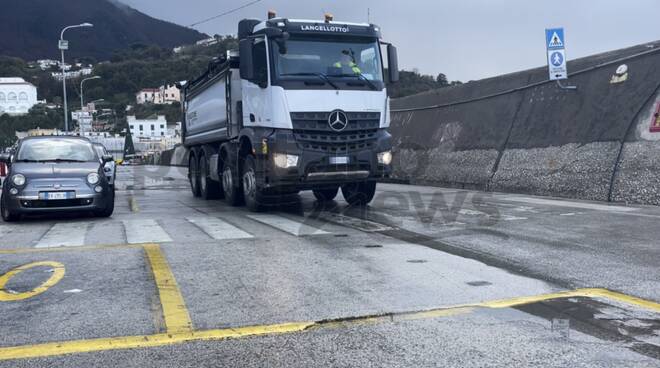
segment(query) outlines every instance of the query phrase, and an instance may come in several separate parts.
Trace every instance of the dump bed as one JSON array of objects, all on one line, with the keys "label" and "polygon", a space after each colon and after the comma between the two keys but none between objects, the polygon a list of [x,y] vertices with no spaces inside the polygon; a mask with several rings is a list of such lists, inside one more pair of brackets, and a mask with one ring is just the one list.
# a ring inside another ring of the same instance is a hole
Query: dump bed
[{"label": "dump bed", "polygon": [[229,139],[229,135],[227,130],[229,121],[227,103],[227,76],[230,70],[226,64],[211,64],[208,71],[199,78],[191,82],[183,89],[184,94],[183,114],[184,118],[183,129],[184,145],[188,146],[208,143],[221,142]]}]

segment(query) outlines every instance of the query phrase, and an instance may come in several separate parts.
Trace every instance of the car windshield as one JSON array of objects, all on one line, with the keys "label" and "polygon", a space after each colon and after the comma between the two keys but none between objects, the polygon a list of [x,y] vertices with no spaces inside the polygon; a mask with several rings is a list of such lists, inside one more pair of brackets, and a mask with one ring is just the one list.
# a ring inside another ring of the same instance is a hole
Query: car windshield
[{"label": "car windshield", "polygon": [[21,143],[20,147],[17,153],[17,162],[41,162],[52,161],[56,162],[60,161],[65,162],[92,162],[98,160],[97,155],[89,143],[81,140],[71,139],[63,139],[56,138],[52,139],[43,139],[27,140]]},{"label": "car windshield", "polygon": [[100,157],[106,154],[106,150],[105,147],[98,145],[94,145],[94,148],[98,156]]},{"label": "car windshield", "polygon": [[275,68],[277,77],[285,79],[290,78],[299,78],[303,76],[318,76],[336,78],[359,78],[379,82],[383,81],[381,61],[378,43],[373,40],[353,41],[336,41],[309,39],[288,39],[284,44],[272,41]]}]

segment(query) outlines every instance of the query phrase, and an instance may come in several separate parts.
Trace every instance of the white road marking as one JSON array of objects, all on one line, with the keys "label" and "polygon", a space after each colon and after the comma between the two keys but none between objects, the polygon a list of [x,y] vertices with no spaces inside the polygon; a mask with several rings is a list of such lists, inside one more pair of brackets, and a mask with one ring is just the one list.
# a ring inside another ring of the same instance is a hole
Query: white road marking
[{"label": "white road marking", "polygon": [[620,206],[591,203],[578,202],[565,200],[524,197],[510,196],[503,196],[498,198],[510,201],[521,202],[534,204],[567,207],[587,209],[615,212],[627,212],[636,211],[638,208]]},{"label": "white road marking", "polygon": [[84,245],[88,225],[88,223],[57,223],[51,227],[35,246],[37,248],[63,247],[72,247]]},{"label": "white road marking", "polygon": [[199,227],[204,232],[212,238],[217,240],[230,239],[238,239],[253,238],[253,235],[250,234],[218,218],[212,217],[194,217],[186,218],[186,220]]},{"label": "white road marking", "polygon": [[62,292],[64,293],[79,293],[83,291],[79,289],[70,289],[72,290],[66,290]]},{"label": "white road marking", "polygon": [[366,232],[373,232],[393,230],[388,226],[374,222],[369,220],[356,218],[348,216],[342,214],[332,213],[322,213],[318,218],[337,223],[344,226],[352,227],[359,230]]},{"label": "white road marking", "polygon": [[171,242],[172,240],[162,227],[158,224],[156,220],[150,219],[137,219],[135,220],[124,220],[123,222],[128,243],[132,244],[143,243],[152,243]]},{"label": "white road marking", "polygon": [[248,215],[248,217],[254,220],[268,225],[285,232],[295,235],[295,236],[312,235],[328,234],[328,232],[309,225],[276,215]]}]

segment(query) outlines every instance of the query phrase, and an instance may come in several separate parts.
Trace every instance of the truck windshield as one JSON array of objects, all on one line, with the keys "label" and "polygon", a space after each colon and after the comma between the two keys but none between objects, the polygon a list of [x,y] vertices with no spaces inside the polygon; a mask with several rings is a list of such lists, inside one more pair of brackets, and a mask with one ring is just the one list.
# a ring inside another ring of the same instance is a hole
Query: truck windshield
[{"label": "truck windshield", "polygon": [[88,162],[96,161],[98,159],[96,154],[92,148],[92,145],[86,142],[73,139],[62,139],[54,138],[52,139],[45,139],[25,140],[19,147],[17,155],[17,162]]},{"label": "truck windshield", "polygon": [[343,78],[348,80],[361,79],[370,82],[383,82],[382,67],[378,43],[373,40],[355,40],[345,41],[309,39],[295,39],[291,38],[284,43],[273,42],[273,54],[276,77],[283,80],[314,76],[319,76],[323,79],[330,78],[337,81]]}]

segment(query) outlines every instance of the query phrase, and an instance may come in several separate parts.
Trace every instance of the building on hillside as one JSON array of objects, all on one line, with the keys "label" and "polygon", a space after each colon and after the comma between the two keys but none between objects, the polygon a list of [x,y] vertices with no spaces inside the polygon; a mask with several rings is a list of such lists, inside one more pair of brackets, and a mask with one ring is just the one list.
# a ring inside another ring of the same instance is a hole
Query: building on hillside
[{"label": "building on hillside", "polygon": [[219,43],[219,40],[215,38],[211,37],[211,38],[200,40],[196,42],[196,45],[199,46],[203,46],[205,47],[217,44]]},{"label": "building on hillside", "polygon": [[142,137],[146,138],[157,137],[163,137],[167,135],[167,122],[164,116],[160,115],[155,119],[144,119],[142,120],[138,119],[134,116],[127,116],[127,120],[130,132],[133,137]]},{"label": "building on hillside", "polygon": [[144,104],[148,103],[157,104],[163,104],[162,97],[160,89],[152,88],[146,88],[148,89],[143,89],[139,91],[136,95],[136,104]]},{"label": "building on hillside", "polygon": [[42,70],[46,70],[52,68],[50,67],[59,66],[60,62],[56,60],[48,59],[40,59],[42,60],[37,60],[37,64],[38,64],[40,69]]},{"label": "building on hillside", "polygon": [[175,102],[180,102],[181,97],[179,89],[173,84],[169,84],[156,88],[151,88],[143,89],[136,94],[136,104],[144,104],[148,103],[155,104],[171,104]]},{"label": "building on hillside", "polygon": [[37,89],[35,86],[21,78],[0,78],[0,114],[19,115],[27,114],[32,107],[38,103],[37,96]]},{"label": "building on hillside", "polygon": [[171,85],[167,84],[169,85],[161,86],[160,89],[161,93],[163,97],[163,102],[166,104],[171,104],[175,102],[179,102],[181,101],[181,97],[180,90],[173,84]]}]

